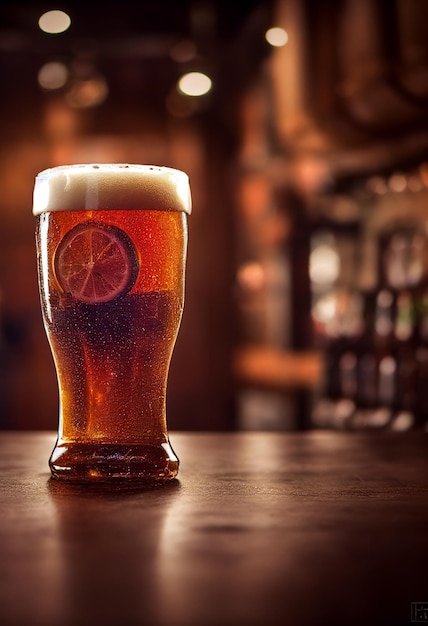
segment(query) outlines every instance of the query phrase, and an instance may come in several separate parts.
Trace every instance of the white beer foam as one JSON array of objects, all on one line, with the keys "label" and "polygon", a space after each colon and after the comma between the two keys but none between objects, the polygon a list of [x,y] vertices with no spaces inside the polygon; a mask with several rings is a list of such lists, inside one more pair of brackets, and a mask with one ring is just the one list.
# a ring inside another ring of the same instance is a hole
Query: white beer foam
[{"label": "white beer foam", "polygon": [[166,167],[132,164],[77,164],[51,168],[40,172],[36,177],[33,198],[33,214],[38,215],[44,212],[53,211],[94,210],[133,210],[142,209],[191,212],[192,204],[188,176],[182,171]]}]

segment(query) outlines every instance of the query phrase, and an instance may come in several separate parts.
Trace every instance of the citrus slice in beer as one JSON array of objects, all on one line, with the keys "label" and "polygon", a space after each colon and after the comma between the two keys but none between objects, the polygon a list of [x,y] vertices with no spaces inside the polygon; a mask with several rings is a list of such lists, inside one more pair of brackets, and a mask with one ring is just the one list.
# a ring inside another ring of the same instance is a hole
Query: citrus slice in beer
[{"label": "citrus slice in beer", "polygon": [[54,265],[56,277],[62,289],[80,302],[91,304],[95,304],[108,302],[129,291],[135,282],[139,268],[138,256],[131,240],[125,232],[114,226],[90,222],[77,225],[63,237],[56,251]]}]

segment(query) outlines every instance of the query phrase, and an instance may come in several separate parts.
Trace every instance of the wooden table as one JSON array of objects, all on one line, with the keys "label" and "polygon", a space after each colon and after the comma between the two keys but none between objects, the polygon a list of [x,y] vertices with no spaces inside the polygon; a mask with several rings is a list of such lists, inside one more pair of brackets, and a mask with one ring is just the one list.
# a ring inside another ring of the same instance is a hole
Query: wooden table
[{"label": "wooden table", "polygon": [[26,626],[225,626],[412,625],[412,618],[423,616],[423,602],[428,607],[428,437],[422,434],[372,434],[309,432],[305,433],[171,433],[171,442],[181,460],[180,480],[158,489],[108,490],[62,484],[48,479],[47,459],[55,441],[53,433],[2,433],[0,437],[1,488],[0,559],[0,624]]}]

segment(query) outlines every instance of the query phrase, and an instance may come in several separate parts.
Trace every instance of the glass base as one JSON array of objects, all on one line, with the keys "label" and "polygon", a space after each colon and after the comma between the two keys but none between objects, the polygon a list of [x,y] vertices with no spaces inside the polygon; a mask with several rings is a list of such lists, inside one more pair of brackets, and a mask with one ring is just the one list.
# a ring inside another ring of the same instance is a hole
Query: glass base
[{"label": "glass base", "polygon": [[157,446],[138,444],[131,444],[83,443],[61,443],[56,445],[49,460],[49,464],[53,478],[66,481],[91,483],[114,482],[127,482],[152,483],[165,482],[173,479],[177,476],[179,463],[169,443],[162,443]]}]

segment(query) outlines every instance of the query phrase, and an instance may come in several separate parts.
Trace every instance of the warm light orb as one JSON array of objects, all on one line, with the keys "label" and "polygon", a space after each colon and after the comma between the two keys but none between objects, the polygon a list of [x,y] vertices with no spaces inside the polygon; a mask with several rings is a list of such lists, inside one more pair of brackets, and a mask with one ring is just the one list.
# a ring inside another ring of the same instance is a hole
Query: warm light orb
[{"label": "warm light orb", "polygon": [[265,273],[263,268],[259,262],[248,262],[240,266],[237,273],[237,279],[240,286],[247,291],[258,291],[265,285]]},{"label": "warm light orb", "polygon": [[66,13],[60,10],[51,10],[41,15],[38,22],[39,28],[44,32],[51,34],[56,34],[61,33],[65,31],[69,28],[71,24],[71,20],[70,16]]},{"label": "warm light orb", "polygon": [[99,75],[85,80],[75,80],[66,95],[66,100],[71,107],[81,109],[94,107],[98,106],[104,102],[108,95],[108,86],[106,81],[103,76]]},{"label": "warm light orb", "polygon": [[310,255],[310,265],[309,270],[311,281],[319,285],[329,285],[335,282],[339,275],[340,271],[340,259],[336,250],[331,246],[327,244],[322,244],[315,248]]},{"label": "warm light orb", "polygon": [[202,96],[209,92],[212,86],[212,81],[206,74],[199,72],[191,72],[182,76],[179,80],[177,85],[180,92],[189,96]]},{"label": "warm light orb", "polygon": [[267,42],[272,46],[277,47],[281,47],[287,44],[288,40],[288,34],[283,28],[279,27],[272,27],[266,31],[265,36]]},{"label": "warm light orb", "polygon": [[170,51],[170,55],[173,60],[178,63],[185,63],[190,61],[195,58],[197,54],[197,50],[196,46],[193,41],[187,39],[183,39],[175,44]]},{"label": "warm light orb", "polygon": [[59,89],[65,85],[68,79],[68,69],[62,62],[48,62],[41,67],[38,74],[38,81],[40,86],[45,89],[50,90]]}]

